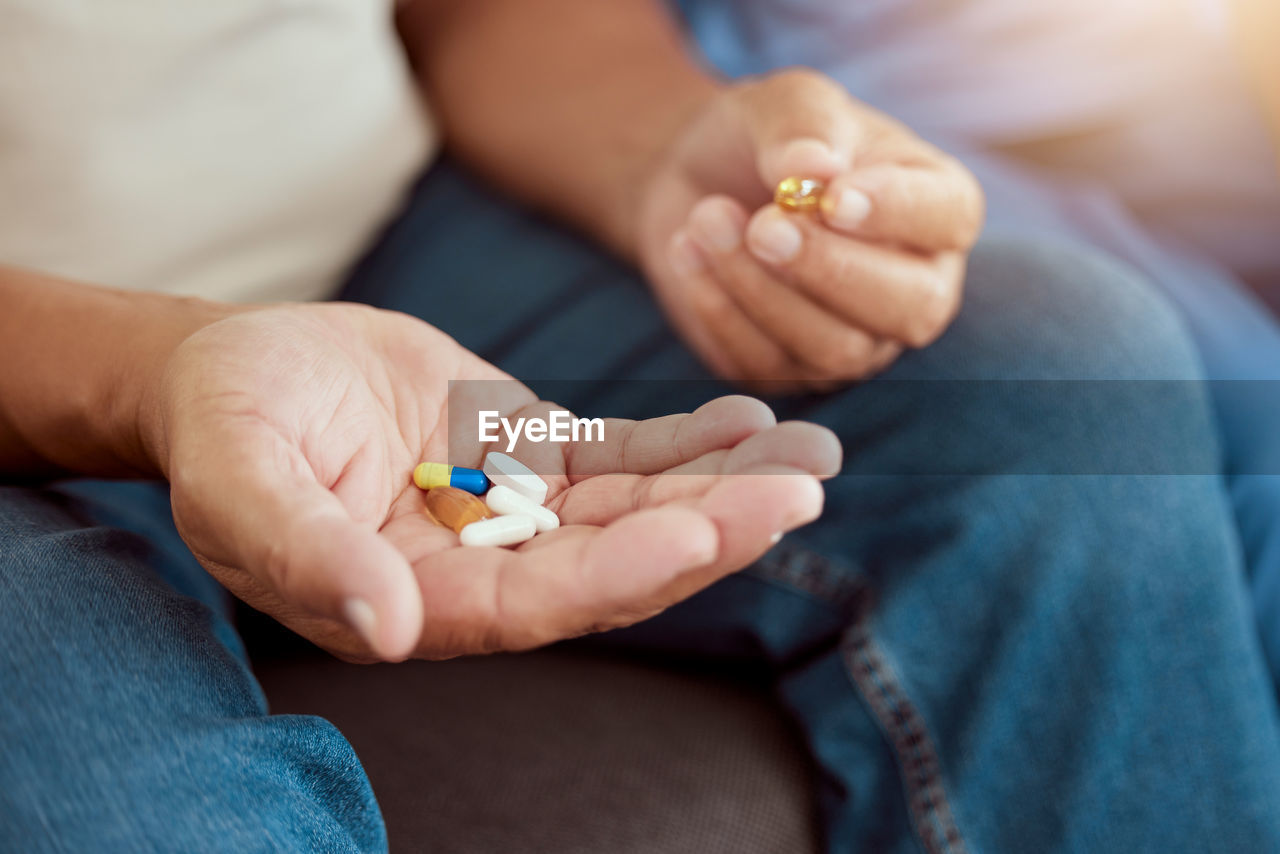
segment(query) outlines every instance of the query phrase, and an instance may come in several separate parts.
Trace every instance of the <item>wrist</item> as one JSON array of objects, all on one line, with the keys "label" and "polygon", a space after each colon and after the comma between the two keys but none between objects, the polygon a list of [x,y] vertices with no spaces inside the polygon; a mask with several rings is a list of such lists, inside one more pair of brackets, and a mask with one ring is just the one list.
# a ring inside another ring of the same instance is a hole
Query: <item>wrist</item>
[{"label": "wrist", "polygon": [[172,353],[189,334],[241,308],[197,300],[84,285],[33,272],[0,269],[0,366],[0,471],[25,476],[65,473],[105,476],[152,476],[163,472],[155,443],[163,434],[155,429],[159,383]]},{"label": "wrist", "polygon": [[643,209],[650,190],[660,173],[671,164],[682,140],[691,126],[708,110],[709,106],[725,89],[723,82],[699,73],[683,78],[681,85],[654,92],[651,108],[643,111],[646,134],[642,142],[634,146],[628,167],[620,170],[621,178],[610,198],[612,203],[602,219],[599,237],[627,260],[635,262],[641,257]]},{"label": "wrist", "polygon": [[172,299],[160,298],[160,304],[153,306],[153,316],[146,326],[136,351],[121,365],[118,386],[131,392],[123,396],[111,419],[114,426],[112,442],[122,463],[149,475],[169,476],[169,444],[167,417],[170,388],[168,375],[174,355],[185,341],[197,332],[226,318],[254,308],[191,298]]},{"label": "wrist", "polygon": [[396,24],[455,156],[505,191],[585,231],[629,259],[637,257],[637,207],[647,179],[657,161],[705,102],[723,87],[690,56],[685,36],[665,4],[648,0],[605,4],[592,0],[496,0],[484,3],[404,3]]}]

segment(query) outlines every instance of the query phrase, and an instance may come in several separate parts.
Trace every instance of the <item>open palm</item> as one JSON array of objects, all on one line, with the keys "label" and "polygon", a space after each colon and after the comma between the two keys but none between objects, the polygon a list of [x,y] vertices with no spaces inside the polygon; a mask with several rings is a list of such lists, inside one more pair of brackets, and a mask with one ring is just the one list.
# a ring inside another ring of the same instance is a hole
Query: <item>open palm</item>
[{"label": "open palm", "polygon": [[450,380],[466,380],[471,402],[512,417],[547,412],[549,404],[439,331],[409,316],[350,305],[315,305],[264,309],[233,316],[195,333],[174,353],[159,397],[159,457],[172,483],[175,521],[196,556],[233,593],[329,650],[353,660],[434,657],[530,647],[643,619],[758,557],[783,533],[818,516],[823,498],[818,479],[839,469],[839,442],[824,428],[798,423],[777,425],[765,405],[742,396],[714,400],[694,413],[636,422],[607,420],[604,442],[523,445],[514,452],[550,483],[548,502],[565,524],[514,549],[462,547],[456,534],[431,522],[409,473],[423,459],[477,466],[486,448],[457,439],[449,448]]}]

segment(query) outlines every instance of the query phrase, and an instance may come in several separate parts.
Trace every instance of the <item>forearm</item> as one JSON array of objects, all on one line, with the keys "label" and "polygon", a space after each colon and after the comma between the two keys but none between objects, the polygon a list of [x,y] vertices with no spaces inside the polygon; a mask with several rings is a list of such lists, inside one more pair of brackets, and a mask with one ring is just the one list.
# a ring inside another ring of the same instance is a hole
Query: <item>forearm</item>
[{"label": "forearm", "polygon": [[679,32],[658,0],[416,0],[403,11],[399,28],[453,153],[519,196],[590,231],[625,255],[633,254],[636,201],[648,169],[684,122],[719,86],[688,57]]},{"label": "forearm", "polygon": [[235,310],[215,303],[87,286],[31,272],[0,268],[0,474],[24,476],[64,473],[103,475],[150,475],[158,472],[141,430],[152,402],[146,397],[173,348],[191,332]]}]

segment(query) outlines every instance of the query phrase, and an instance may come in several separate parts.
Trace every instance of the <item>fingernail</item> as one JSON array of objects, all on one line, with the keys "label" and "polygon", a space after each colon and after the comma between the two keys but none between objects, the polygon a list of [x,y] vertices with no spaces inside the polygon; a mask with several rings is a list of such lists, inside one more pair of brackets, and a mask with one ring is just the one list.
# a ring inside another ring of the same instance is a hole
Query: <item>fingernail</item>
[{"label": "fingernail", "polygon": [[375,611],[369,602],[359,597],[352,597],[345,600],[343,607],[344,616],[351,627],[371,646],[376,646],[375,639],[377,627],[377,619]]},{"label": "fingernail", "polygon": [[780,542],[784,535],[783,532],[775,532],[770,538],[770,544],[775,545]]},{"label": "fingernail", "polygon": [[675,273],[680,276],[688,276],[701,272],[704,268],[703,258],[687,232],[681,231],[672,240],[668,254],[670,263]]},{"label": "fingernail", "polygon": [[781,212],[756,222],[750,234],[752,252],[761,260],[771,264],[784,264],[797,256],[801,248],[803,240],[800,230]]},{"label": "fingernail", "polygon": [[692,566],[699,567],[706,566],[714,561],[717,556],[718,551],[717,547],[713,544],[700,549],[693,561]]},{"label": "fingernail", "polygon": [[696,242],[711,251],[722,254],[732,252],[741,244],[741,226],[720,210],[709,210],[697,217],[691,224]]},{"label": "fingernail", "polygon": [[779,152],[776,166],[782,173],[793,174],[828,173],[842,169],[846,165],[841,157],[830,144],[823,140],[811,137],[802,137],[788,142]]},{"label": "fingernail", "polygon": [[853,229],[864,221],[871,212],[871,200],[867,195],[855,189],[845,188],[833,194],[829,192],[822,197],[822,209],[829,224],[839,229]]},{"label": "fingernail", "polygon": [[784,523],[783,527],[784,531],[792,531],[803,526],[808,524],[818,518],[820,511],[820,504],[819,506],[802,509],[798,512],[794,512],[790,513]]}]

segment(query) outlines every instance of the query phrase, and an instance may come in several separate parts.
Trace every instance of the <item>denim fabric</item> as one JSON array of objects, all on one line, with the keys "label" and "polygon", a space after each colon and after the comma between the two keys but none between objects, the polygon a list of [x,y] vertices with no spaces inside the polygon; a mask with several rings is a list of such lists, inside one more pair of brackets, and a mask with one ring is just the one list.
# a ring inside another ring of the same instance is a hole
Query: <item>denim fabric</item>
[{"label": "denim fabric", "polygon": [[[1175,315],[1139,278],[1079,247],[991,236],[975,253],[963,315],[936,347],[904,357],[885,380],[828,396],[777,400],[781,414],[821,420],[839,431],[847,452],[846,472],[828,484],[824,519],[788,537],[758,564],[640,626],[588,641],[606,648],[765,667],[816,758],[830,851],[1280,850],[1280,749],[1274,704],[1248,615],[1230,509],[1219,475],[1101,474],[1095,460],[1167,460],[1175,470],[1211,472],[1219,465],[1208,405],[1187,337]],[[0,734],[0,850],[378,849],[386,843],[367,782],[346,742],[323,720],[268,716],[227,619],[225,599],[177,544],[155,486],[78,482],[55,489],[0,490]],[[538,388],[572,379],[579,410],[642,414],[684,406],[718,389],[671,333],[640,280],[577,238],[536,221],[445,166],[431,172],[403,217],[354,272],[345,297],[416,313]],[[991,381],[1101,380],[1182,379],[1171,398],[1138,395],[1119,412],[1093,412],[1087,399],[1065,425],[1051,395],[990,393]]]},{"label": "denim fabric", "polygon": [[385,849],[385,833],[370,785],[348,743],[327,720],[308,716],[268,716],[266,703],[230,621],[230,597],[196,562],[173,528],[166,489],[153,483],[80,481],[49,489],[0,487],[0,820],[0,850],[17,852],[268,851],[364,851]]}]

